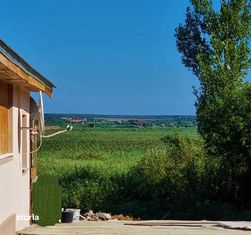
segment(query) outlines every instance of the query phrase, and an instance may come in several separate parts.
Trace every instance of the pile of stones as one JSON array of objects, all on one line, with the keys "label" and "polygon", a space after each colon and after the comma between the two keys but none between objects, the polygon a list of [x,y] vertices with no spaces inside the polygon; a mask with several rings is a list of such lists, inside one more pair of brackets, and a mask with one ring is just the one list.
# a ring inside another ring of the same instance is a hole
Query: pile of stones
[{"label": "pile of stones", "polygon": [[104,221],[111,220],[112,218],[111,214],[107,213],[99,212],[94,213],[92,210],[89,210],[89,211],[82,215],[81,214],[81,218],[82,220],[91,221]]}]

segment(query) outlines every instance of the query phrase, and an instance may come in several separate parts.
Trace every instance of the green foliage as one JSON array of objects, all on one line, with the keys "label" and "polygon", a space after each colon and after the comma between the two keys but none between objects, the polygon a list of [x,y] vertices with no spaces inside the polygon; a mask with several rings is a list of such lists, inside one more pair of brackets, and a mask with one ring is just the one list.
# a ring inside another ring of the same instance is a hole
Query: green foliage
[{"label": "green foliage", "polygon": [[206,94],[209,92],[220,92],[225,85],[239,80],[247,75],[247,70],[250,68],[249,49],[248,43],[250,39],[250,0],[236,0],[222,1],[220,12],[215,11],[210,0],[191,0],[194,10],[188,9],[186,15],[186,21],[184,25],[180,24],[176,31],[177,47],[182,56],[182,60],[185,66],[191,69],[199,79],[201,83],[202,94]]},{"label": "green foliage", "polygon": [[238,210],[230,204],[223,204],[218,199],[218,195],[225,195],[219,184],[228,185],[229,180],[222,169],[223,158],[210,158],[206,155],[203,142],[197,134],[196,129],[186,128],[178,130],[174,128],[170,129],[159,129],[148,128],[144,129],[106,129],[74,130],[70,133],[50,139],[46,139],[39,155],[39,175],[54,175],[58,177],[60,184],[63,188],[63,206],[81,208],[83,212],[91,209],[97,211],[101,210],[118,214],[122,213],[147,219],[159,218],[210,219],[228,219],[227,215],[236,215]]},{"label": "green foliage", "polygon": [[251,169],[250,152],[250,109],[251,105],[250,94],[250,86],[246,79],[247,74],[251,64],[249,44],[251,34],[250,27],[251,14],[250,16],[251,4],[250,0],[228,0],[221,1],[221,6],[219,11],[215,10],[211,0],[191,0],[193,11],[188,9],[186,16],[186,21],[184,25],[180,25],[176,30],[177,46],[179,52],[183,55],[182,60],[185,66],[191,69],[198,78],[200,82],[200,89],[195,91],[197,102],[196,101],[198,129],[204,140],[206,148],[211,157],[221,158],[219,162],[222,174],[226,174],[225,185],[219,182],[218,187],[224,187],[220,190],[225,191],[228,196],[227,200],[234,201],[239,204],[250,202],[251,191],[246,189],[250,181]]},{"label": "green foliage", "polygon": [[199,189],[200,185],[200,180],[202,176],[204,168],[205,156],[202,142],[199,138],[193,139],[183,134],[177,133],[165,136],[162,139],[166,146],[166,152],[155,150],[149,151],[141,160],[135,169],[134,174],[137,175],[136,180],[140,192],[139,197],[156,200],[164,199],[171,203],[173,201],[178,197],[184,195],[188,196],[192,192]]},{"label": "green foliage", "polygon": [[[131,170],[145,154],[152,149],[159,149],[159,151],[165,152],[165,146],[161,139],[168,133],[173,133],[173,128],[157,129],[148,128],[144,129],[124,129],[99,129],[77,130],[52,138],[45,139],[38,159],[39,175],[54,175],[58,177],[60,182],[64,189],[64,205],[70,207],[80,207],[86,210],[89,208],[98,209],[107,204],[106,199],[111,195],[114,200],[124,200],[130,198],[130,193],[131,185],[128,179]],[[180,129],[188,135],[196,135],[196,130],[192,128]]]}]

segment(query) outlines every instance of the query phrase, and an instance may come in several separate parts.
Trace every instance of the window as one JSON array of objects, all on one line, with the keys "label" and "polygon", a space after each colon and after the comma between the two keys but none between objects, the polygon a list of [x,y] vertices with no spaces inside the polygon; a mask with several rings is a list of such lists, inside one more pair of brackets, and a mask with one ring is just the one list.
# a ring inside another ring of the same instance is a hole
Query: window
[{"label": "window", "polygon": [[12,138],[11,119],[11,110],[13,98],[13,89],[12,85],[7,84],[0,81],[0,154],[4,154],[12,152]]}]

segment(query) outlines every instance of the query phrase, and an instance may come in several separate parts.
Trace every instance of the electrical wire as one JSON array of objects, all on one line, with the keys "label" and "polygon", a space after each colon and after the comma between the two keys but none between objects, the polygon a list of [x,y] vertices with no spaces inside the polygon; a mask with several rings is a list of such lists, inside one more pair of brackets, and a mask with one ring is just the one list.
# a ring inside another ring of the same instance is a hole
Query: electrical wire
[{"label": "electrical wire", "polygon": [[[40,143],[37,149],[34,150],[30,152],[32,154],[36,152],[41,148],[43,140],[43,138],[48,138],[61,134],[65,132],[70,131],[73,129],[73,126],[68,125],[66,129],[61,131],[59,131],[50,135],[45,136],[45,135],[40,134],[39,140],[40,138]],[[41,130],[39,130],[39,133],[41,133]]]},{"label": "electrical wire", "polygon": [[49,138],[55,136],[59,134],[61,134],[65,132],[70,131],[74,128],[73,127],[68,125],[66,129],[61,131],[59,131],[55,133],[48,135],[44,136],[46,135],[42,135],[43,138]]},{"label": "electrical wire", "polygon": [[42,135],[40,135],[40,143],[37,149],[36,149],[32,151],[30,151],[31,154],[35,153],[41,148],[43,140],[42,142]]}]

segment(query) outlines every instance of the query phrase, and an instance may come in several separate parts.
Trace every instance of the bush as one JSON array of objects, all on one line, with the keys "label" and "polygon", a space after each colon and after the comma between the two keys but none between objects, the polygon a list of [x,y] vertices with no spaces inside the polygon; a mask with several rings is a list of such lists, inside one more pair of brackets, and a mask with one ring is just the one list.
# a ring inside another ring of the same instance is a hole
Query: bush
[{"label": "bush", "polygon": [[179,133],[175,133],[175,134],[167,136],[162,139],[166,145],[166,151],[151,150],[147,153],[133,170],[131,173],[131,185],[133,194],[135,199],[143,201],[149,201],[153,200],[157,203],[162,203],[167,211],[180,201],[187,200],[187,198],[199,193],[202,188],[202,178],[204,174],[205,166],[205,155],[202,141],[198,138],[194,139],[189,138]]}]

